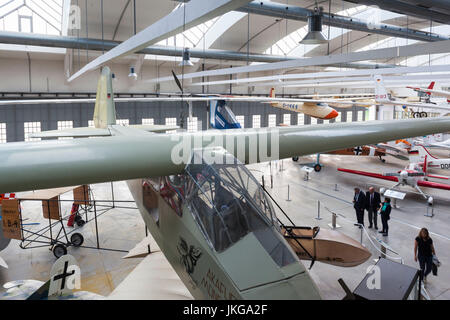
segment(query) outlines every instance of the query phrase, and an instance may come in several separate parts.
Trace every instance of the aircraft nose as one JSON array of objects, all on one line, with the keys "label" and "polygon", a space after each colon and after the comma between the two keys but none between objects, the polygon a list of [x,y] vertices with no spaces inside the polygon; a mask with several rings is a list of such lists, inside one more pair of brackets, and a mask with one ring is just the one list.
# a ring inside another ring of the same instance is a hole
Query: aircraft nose
[{"label": "aircraft nose", "polygon": [[338,112],[337,111],[333,109],[324,119],[333,119],[337,117],[338,116]]}]

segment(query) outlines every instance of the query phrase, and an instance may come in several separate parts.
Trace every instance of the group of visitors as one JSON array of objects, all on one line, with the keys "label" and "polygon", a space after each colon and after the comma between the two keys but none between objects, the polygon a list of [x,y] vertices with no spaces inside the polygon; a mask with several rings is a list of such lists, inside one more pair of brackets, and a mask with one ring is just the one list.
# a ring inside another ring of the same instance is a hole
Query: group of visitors
[{"label": "group of visitors", "polygon": [[[357,223],[354,224],[362,228],[364,225],[364,216],[366,209],[368,212],[369,228],[374,228],[378,231],[377,220],[377,215],[380,214],[382,225],[382,230],[378,232],[384,236],[388,236],[388,222],[390,218],[391,209],[390,198],[385,197],[384,201],[381,201],[380,193],[376,192],[374,187],[370,187],[368,191],[364,193],[360,188],[356,187],[354,191],[353,205],[356,212]],[[423,227],[415,239],[414,250],[414,260],[419,263],[421,271],[421,278],[426,284],[426,278],[432,271],[434,275],[437,275],[437,268],[440,264],[439,260],[437,259],[432,240],[427,229]]]},{"label": "group of visitors", "polygon": [[355,225],[361,228],[364,226],[364,216],[366,209],[368,212],[369,228],[374,228],[378,231],[377,219],[378,221],[377,215],[379,214],[381,218],[382,226],[382,230],[378,232],[384,235],[382,236],[388,236],[388,220],[390,219],[391,207],[390,202],[390,198],[385,198],[382,203],[380,193],[375,191],[374,187],[370,187],[368,191],[365,193],[359,188],[354,189],[355,193],[354,194],[353,203],[356,213],[357,222]]}]

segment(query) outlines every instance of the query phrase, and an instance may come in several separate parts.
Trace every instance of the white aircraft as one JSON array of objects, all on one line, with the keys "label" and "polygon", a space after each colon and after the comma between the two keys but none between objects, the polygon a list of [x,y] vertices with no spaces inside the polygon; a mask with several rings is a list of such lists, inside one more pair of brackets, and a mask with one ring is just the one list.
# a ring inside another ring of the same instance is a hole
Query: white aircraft
[{"label": "white aircraft", "polygon": [[450,103],[450,91],[438,90],[428,87],[429,88],[418,87],[414,87],[408,86],[407,88],[413,89],[415,91],[420,93],[424,93],[428,95],[439,97],[444,97],[447,99],[447,103]]},{"label": "white aircraft", "polygon": [[449,180],[449,177],[437,175],[429,174],[426,166],[422,167],[420,163],[412,162],[402,170],[392,173],[377,173],[357,170],[342,168],[338,168],[337,171],[353,174],[365,176],[373,178],[396,182],[396,184],[388,189],[394,189],[399,186],[408,186],[418,191],[429,203],[433,203],[433,198],[422,191],[421,187],[433,188],[450,191],[450,185],[446,184],[428,181],[428,178],[431,178]]},{"label": "white aircraft", "polygon": [[450,138],[445,140],[443,140],[443,134],[435,134],[437,135],[432,134],[434,135],[429,135],[427,136],[414,139],[412,142],[415,145],[422,145],[427,148],[449,149],[450,149]]},{"label": "white aircraft", "polygon": [[438,158],[432,155],[427,149],[427,148],[422,145],[417,145],[411,150],[410,154],[416,151],[419,161],[422,162],[424,167],[426,168],[433,169],[437,169],[450,170],[450,158]]},{"label": "white aircraft", "polygon": [[52,266],[49,280],[45,282],[36,280],[19,280],[7,282],[2,286],[7,290],[0,297],[3,300],[101,300],[106,298],[102,296],[94,293],[83,291],[73,291],[81,287],[81,271],[74,257],[70,255],[64,255],[57,260]]},{"label": "white aircraft", "polygon": [[[144,258],[130,274],[106,297],[93,292],[81,291],[83,284],[81,271],[75,258],[70,255],[63,255],[52,266],[49,279],[45,282],[37,280],[29,279],[10,281],[3,284],[4,292],[0,294],[0,300],[116,300],[140,300],[144,299],[153,300],[170,299],[189,300],[193,298],[167,260],[151,236],[147,236],[144,255],[142,249],[138,247],[131,250],[124,258]],[[148,252],[147,245],[151,245],[151,252]],[[134,249],[136,254],[131,254]]]},{"label": "white aircraft", "polygon": [[[421,110],[425,109],[432,111],[441,110],[445,111],[450,112],[450,105],[446,104],[421,103],[414,103],[402,100],[391,100],[383,83],[381,75],[374,75],[375,85],[375,103],[382,105],[397,105],[401,106],[406,109],[412,107]],[[417,114],[417,109],[416,109],[414,114]]]},{"label": "white aircraft", "polygon": [[[327,103],[323,102],[312,101],[312,99],[310,103],[307,98],[306,101],[293,103],[279,102],[273,101],[269,103],[273,107],[279,108],[290,111],[296,112],[303,113],[312,117],[323,119],[333,119],[338,116],[338,112],[334,109],[330,107]],[[271,87],[270,96],[271,98],[275,98],[275,89]]]}]

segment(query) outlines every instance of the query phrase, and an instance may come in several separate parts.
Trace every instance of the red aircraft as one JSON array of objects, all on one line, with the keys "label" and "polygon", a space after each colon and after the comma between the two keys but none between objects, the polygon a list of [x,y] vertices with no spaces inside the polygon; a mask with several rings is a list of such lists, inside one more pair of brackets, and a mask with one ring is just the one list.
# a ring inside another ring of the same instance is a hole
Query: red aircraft
[{"label": "red aircraft", "polygon": [[430,199],[421,189],[421,187],[435,188],[437,189],[450,190],[450,185],[446,184],[428,181],[428,178],[432,178],[449,180],[449,177],[431,174],[427,173],[427,159],[425,158],[423,165],[420,163],[410,163],[406,168],[395,173],[388,173],[382,174],[362,171],[340,168],[338,168],[338,171],[371,177],[374,178],[397,182],[390,190],[400,185],[403,186],[407,185],[417,190],[426,199]]}]

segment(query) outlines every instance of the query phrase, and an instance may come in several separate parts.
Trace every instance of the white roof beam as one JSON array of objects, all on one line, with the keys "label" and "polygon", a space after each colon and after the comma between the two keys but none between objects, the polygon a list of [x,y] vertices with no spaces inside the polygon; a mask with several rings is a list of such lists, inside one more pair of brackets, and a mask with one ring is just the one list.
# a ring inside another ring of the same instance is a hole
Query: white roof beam
[{"label": "white roof beam", "polygon": [[85,73],[93,70],[110,61],[119,57],[131,54],[168,37],[176,34],[183,30],[183,28],[187,29],[247,4],[249,0],[192,0],[182,6],[135,35],[118,46],[102,55],[86,65],[72,76],[68,81],[72,81]]},{"label": "white roof beam", "polygon": [[[373,78],[370,76],[366,76],[362,77],[342,77],[326,79],[322,79],[295,81],[276,82],[264,83],[252,84],[252,86],[269,87],[295,87],[301,85],[315,84],[324,83],[333,83],[340,82],[344,85],[344,82],[365,81],[373,81]],[[450,80],[450,74],[441,74],[437,75],[420,75],[398,76],[388,76],[383,78],[384,81],[408,81],[408,83],[414,83],[417,81],[425,81],[446,80]]]},{"label": "white roof beam", "polygon": [[[445,53],[450,52],[450,40],[429,43],[424,43],[401,46],[357,52],[307,58],[303,58],[286,61],[231,68],[227,68],[183,74],[184,79],[189,79],[210,76],[217,76],[244,73],[267,71],[279,71],[283,69],[288,69],[312,66],[326,65],[352,62],[359,61],[377,60],[394,58],[407,57],[429,54]],[[152,80],[156,82],[173,81],[172,76]]]},{"label": "white roof beam", "polygon": [[190,86],[196,86],[213,85],[253,83],[260,82],[293,79],[323,78],[365,75],[373,75],[377,74],[379,75],[390,74],[411,73],[434,72],[450,71],[450,65],[435,65],[431,66],[402,67],[371,69],[367,69],[344,71],[313,72],[290,74],[285,74],[269,76],[234,79],[230,80],[231,79],[224,80],[193,83]]}]

